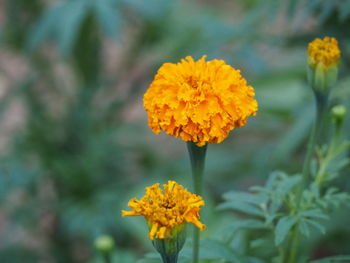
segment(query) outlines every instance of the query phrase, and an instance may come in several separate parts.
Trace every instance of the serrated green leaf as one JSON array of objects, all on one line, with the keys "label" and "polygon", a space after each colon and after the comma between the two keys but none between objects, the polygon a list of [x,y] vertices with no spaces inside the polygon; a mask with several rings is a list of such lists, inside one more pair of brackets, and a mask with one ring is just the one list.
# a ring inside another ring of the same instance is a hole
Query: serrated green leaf
[{"label": "serrated green leaf", "polygon": [[250,204],[237,201],[228,201],[217,206],[217,209],[220,210],[224,210],[231,209],[248,214],[258,216],[263,216],[263,211],[259,208],[256,206]]},{"label": "serrated green leaf", "polygon": [[297,220],[295,217],[289,216],[285,216],[287,217],[282,217],[278,222],[276,226],[275,233],[275,245],[277,246],[279,245],[284,241],[292,227],[296,224]]},{"label": "serrated green leaf", "polygon": [[305,221],[306,220],[300,220],[299,225],[298,223],[299,232],[305,236],[308,237],[310,236],[310,232],[309,227]]},{"label": "serrated green leaf", "polygon": [[332,153],[332,158],[334,158],[334,157],[339,155],[341,153],[346,150],[350,147],[350,141],[345,141],[339,145]]},{"label": "serrated green leaf", "polygon": [[282,214],[280,213],[275,213],[271,214],[268,214],[266,218],[265,224],[268,225],[272,224],[275,219],[282,216]]},{"label": "serrated green leaf", "polygon": [[308,219],[306,219],[304,220],[308,223],[307,224],[311,225],[316,228],[323,234],[327,233],[326,232],[325,227],[316,221]]},{"label": "serrated green leaf", "polygon": [[266,191],[265,187],[261,186],[252,186],[248,189],[251,191],[256,192],[266,193]]},{"label": "serrated green leaf", "polygon": [[32,51],[38,47],[46,38],[51,37],[57,25],[57,21],[59,17],[62,13],[62,10],[64,10],[64,4],[60,3],[53,6],[48,10],[44,13],[42,17],[40,17],[38,21],[30,35],[28,40],[27,45],[28,50]]},{"label": "serrated green leaf", "polygon": [[105,0],[101,1],[102,0],[98,1],[93,2],[95,9],[96,16],[101,26],[106,34],[111,37],[115,37],[118,32],[119,27],[120,23],[120,14],[119,12],[110,1]]},{"label": "serrated green leaf", "polygon": [[329,218],[329,216],[324,213],[320,210],[319,209],[315,209],[313,210],[309,210],[300,212],[299,215],[302,217],[310,218],[314,218],[328,220]]},{"label": "serrated green leaf", "polygon": [[278,190],[283,193],[284,193],[284,195],[288,194],[297,184],[301,182],[301,175],[295,175],[287,178],[280,186]]},{"label": "serrated green leaf", "polygon": [[85,17],[87,14],[87,2],[84,0],[75,0],[73,1],[66,2],[62,11],[62,16],[57,23],[57,33],[56,31],[60,52],[65,55],[66,55],[72,50],[74,43],[76,39],[79,34],[79,30]]},{"label": "serrated green leaf", "polygon": [[268,210],[269,214],[275,214],[281,207],[283,203],[283,197],[281,198],[282,197],[278,195],[271,197],[271,203],[269,207],[268,206]]},{"label": "serrated green leaf", "polygon": [[223,244],[218,241],[210,240],[205,240],[201,242],[200,251],[200,255],[201,259],[210,260],[220,259],[221,260],[223,259],[229,262],[236,263],[245,263],[246,259],[240,255],[230,247]]},{"label": "serrated green leaf", "polygon": [[259,205],[265,203],[266,203],[267,199],[268,199],[265,195],[259,194],[254,194],[245,192],[235,191],[232,191],[225,193],[223,196],[224,199],[229,200],[245,202],[254,204]]},{"label": "serrated green leaf", "polygon": [[281,171],[273,171],[269,176],[266,184],[266,188],[271,190],[275,187],[279,180],[287,178],[288,176],[285,172]]},{"label": "serrated green leaf", "polygon": [[225,227],[224,231],[226,232],[233,233],[239,230],[244,229],[261,229],[266,228],[266,226],[264,222],[258,220],[252,219],[248,219],[246,220],[240,220],[226,227]]}]

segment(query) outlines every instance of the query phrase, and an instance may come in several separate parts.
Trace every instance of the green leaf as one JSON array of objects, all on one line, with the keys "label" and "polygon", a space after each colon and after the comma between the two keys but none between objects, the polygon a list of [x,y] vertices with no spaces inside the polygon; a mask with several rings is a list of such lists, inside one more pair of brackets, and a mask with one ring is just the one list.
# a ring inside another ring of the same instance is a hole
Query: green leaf
[{"label": "green leaf", "polygon": [[308,219],[304,220],[308,223],[307,224],[311,225],[316,228],[323,234],[325,234],[326,231],[324,226],[319,223],[316,221]]},{"label": "green leaf", "polygon": [[288,177],[280,186],[278,190],[284,194],[285,195],[287,195],[293,188],[294,187],[300,182],[302,178],[301,175],[295,175]]},{"label": "green leaf", "polygon": [[264,195],[260,194],[253,194],[245,192],[235,191],[232,191],[225,193],[223,196],[224,199],[229,200],[245,202],[250,203],[257,205],[259,205],[265,203],[266,203],[268,198]]},{"label": "green leaf", "polygon": [[344,2],[339,9],[339,17],[342,22],[343,22],[349,17],[350,13],[350,1],[348,0],[346,1],[344,1]]},{"label": "green leaf", "polygon": [[285,239],[287,236],[292,227],[296,224],[297,221],[295,217],[289,216],[285,216],[287,217],[282,217],[278,222],[276,226],[275,233],[275,242],[276,246],[280,245]]},{"label": "green leaf", "polygon": [[288,176],[285,172],[281,171],[273,171],[269,176],[266,184],[266,188],[270,190],[272,190],[281,179],[284,179],[288,177]]},{"label": "green leaf", "polygon": [[338,2],[336,1],[327,1],[322,5],[324,5],[320,13],[318,18],[320,21],[320,23],[324,23],[332,14],[336,7]]},{"label": "green leaf", "polygon": [[242,229],[261,229],[266,228],[266,226],[264,222],[258,220],[252,219],[249,219],[245,220],[240,220],[236,222],[235,222],[224,229],[225,233],[233,233]]},{"label": "green leaf", "polygon": [[259,208],[253,205],[247,203],[236,201],[228,201],[217,206],[217,209],[220,210],[224,210],[231,209],[248,214],[258,216],[263,216],[263,211]]},{"label": "green leaf", "polygon": [[318,209],[314,209],[316,210],[309,210],[300,212],[299,214],[301,217],[312,218],[328,220],[329,218],[329,216],[325,214],[320,210]]},{"label": "green leaf", "polygon": [[40,19],[28,41],[28,47],[30,51],[36,48],[45,40],[50,37],[53,37],[57,39],[60,51],[62,54],[66,54],[70,52],[76,39],[79,30],[84,18],[87,13],[87,1],[83,0],[72,0],[63,2],[52,7],[47,11],[44,14]]},{"label": "green leaf", "polygon": [[57,21],[62,13],[63,8],[64,10],[64,5],[65,4],[61,3],[55,5],[45,12],[41,18],[39,18],[39,19],[33,30],[29,36],[29,38],[27,44],[27,48],[31,51],[32,51],[38,47],[45,39],[52,36],[55,28],[57,24]]},{"label": "green leaf", "polygon": [[73,0],[75,1],[70,1],[65,4],[64,9],[58,22],[57,20],[58,25],[57,32],[57,36],[60,52],[66,56],[72,49],[77,37],[79,34],[79,30],[85,17],[86,17],[88,9],[87,8],[87,2],[84,0]]},{"label": "green leaf", "polygon": [[298,223],[299,232],[305,236],[308,237],[310,236],[310,232],[309,227],[306,222],[305,220],[300,220],[299,225]]},{"label": "green leaf", "polygon": [[92,1],[95,6],[95,10],[97,18],[102,27],[104,31],[108,36],[113,37],[118,33],[118,31],[120,23],[120,15],[118,9],[114,8],[114,7],[110,1],[105,0],[103,0],[98,1]]},{"label": "green leaf", "polygon": [[213,260],[217,259],[224,260],[228,262],[241,263],[245,263],[247,262],[245,258],[240,255],[235,251],[231,248],[223,244],[218,241],[212,240],[205,240],[201,242],[200,253],[201,260],[202,259],[209,260]]},{"label": "green leaf", "polygon": [[345,141],[341,143],[332,153],[332,158],[333,158],[349,148],[350,146],[350,141]]}]

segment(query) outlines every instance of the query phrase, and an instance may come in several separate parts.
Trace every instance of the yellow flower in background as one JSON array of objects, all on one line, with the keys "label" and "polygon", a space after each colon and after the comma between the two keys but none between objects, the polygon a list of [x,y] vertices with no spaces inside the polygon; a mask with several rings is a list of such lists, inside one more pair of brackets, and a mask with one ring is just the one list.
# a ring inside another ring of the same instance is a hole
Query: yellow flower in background
[{"label": "yellow flower in background", "polygon": [[122,211],[122,216],[144,216],[150,228],[149,237],[153,241],[155,238],[160,239],[171,238],[174,233],[172,232],[177,232],[179,228],[181,229],[184,223],[188,222],[193,224],[197,227],[202,230],[206,227],[199,221],[200,217],[199,215],[200,207],[204,206],[204,202],[200,196],[190,193],[180,185],[179,185],[174,181],[168,181],[168,184],[164,184],[164,191],[160,188],[158,183],[146,188],[146,195],[139,200],[134,198],[129,201],[128,205],[133,211]]},{"label": "yellow flower in background", "polygon": [[341,54],[340,50],[338,46],[338,42],[335,38],[325,37],[323,40],[319,38],[317,38],[313,41],[309,43],[308,48],[308,55],[309,65],[313,67],[318,66],[316,65],[321,64],[323,65],[325,69],[327,69],[331,66],[338,63]]},{"label": "yellow flower in background", "polygon": [[206,61],[206,55],[197,61],[194,61],[192,57],[188,56],[179,63],[175,64],[171,63],[164,63],[160,68],[149,88],[144,96],[144,106],[148,114],[148,122],[151,129],[158,134],[162,129],[169,135],[177,137],[181,136],[183,141],[191,141],[195,143],[199,146],[203,146],[208,143],[220,143],[226,138],[231,130],[245,125],[248,117],[256,114],[258,108],[253,87],[249,86],[246,81],[241,75],[239,71],[228,65],[222,60],[218,60]]}]

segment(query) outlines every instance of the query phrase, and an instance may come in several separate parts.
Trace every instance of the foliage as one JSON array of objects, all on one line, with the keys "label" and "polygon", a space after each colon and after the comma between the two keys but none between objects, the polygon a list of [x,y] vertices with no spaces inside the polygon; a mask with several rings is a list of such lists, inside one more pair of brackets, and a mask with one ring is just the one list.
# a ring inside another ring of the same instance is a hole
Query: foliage
[{"label": "foliage", "polygon": [[[221,193],[227,191],[218,211],[209,210],[203,219],[215,228],[206,230],[202,246],[202,259],[207,262],[269,262],[280,252],[271,243],[281,247],[289,240],[289,230],[301,231],[308,254],[318,258],[317,251],[327,242],[334,244],[325,255],[349,254],[349,231],[341,228],[340,219],[349,217],[348,209],[338,218],[328,214],[348,201],[349,180],[345,176],[348,172],[345,145],[336,143],[335,147],[320,146],[314,163],[313,182],[304,192],[300,211],[293,205],[300,178],[298,167],[312,118],[312,111],[304,74],[304,47],[311,37],[327,34],[335,35],[345,47],[350,19],[350,1],[295,0],[239,1],[235,3],[174,1],[70,0],[51,1],[39,0],[7,0],[3,11],[5,15],[0,34],[1,69],[0,74],[1,95],[0,114],[3,137],[0,141],[2,149],[0,173],[0,261],[9,263],[46,261],[55,262],[102,262],[92,246],[94,238],[103,233],[112,234],[116,241],[115,262],[134,262],[152,248],[145,238],[146,227],[137,220],[125,222],[119,215],[126,202],[148,183],[175,177],[189,186],[189,163],[184,154],[185,149],[170,141],[153,137],[146,126],[145,114],[139,112],[141,95],[151,80],[156,68],[165,61],[175,61],[188,54],[198,57],[204,53],[210,58],[224,58],[227,63],[242,69],[242,73],[256,89],[260,108],[258,116],[242,132],[238,130],[226,144],[211,147],[206,168],[207,183],[210,187],[204,200],[213,207],[220,201]],[[334,101],[349,103],[349,51],[343,47],[343,62],[339,87],[334,92]],[[262,184],[268,171],[277,167],[287,172],[273,172],[264,186],[250,188],[249,192],[244,191],[249,185]],[[182,262],[188,262],[191,254],[189,240],[183,253]],[[21,124],[11,129],[6,127],[19,115]],[[158,262],[153,254],[139,262]],[[345,261],[347,256],[338,256],[339,262]],[[349,120],[344,123],[345,131],[349,129]],[[19,103],[22,114],[15,112]],[[326,233],[321,237],[317,235],[317,231]],[[312,29],[307,29],[311,22],[315,24]],[[235,210],[235,214],[226,211]]]}]

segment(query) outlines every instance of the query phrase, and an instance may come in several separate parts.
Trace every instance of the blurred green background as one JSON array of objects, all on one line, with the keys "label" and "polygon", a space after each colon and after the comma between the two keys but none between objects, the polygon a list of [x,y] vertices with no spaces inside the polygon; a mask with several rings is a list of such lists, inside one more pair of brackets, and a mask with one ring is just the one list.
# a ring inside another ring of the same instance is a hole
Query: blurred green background
[{"label": "blurred green background", "polygon": [[[290,172],[299,172],[314,112],[312,93],[306,84],[306,44],[316,37],[333,36],[338,39],[342,53],[339,81],[332,94],[332,104],[343,103],[350,109],[350,0],[171,0],[5,0],[0,2],[0,186],[0,263],[60,262],[101,262],[94,248],[94,239],[102,234],[112,235],[116,243],[115,262],[135,262],[153,249],[146,236],[147,228],[142,218],[122,218],[119,210],[127,208],[127,201],[133,197],[142,197],[145,186],[173,179],[191,189],[190,166],[185,143],[165,135],[155,135],[147,126],[147,116],[142,104],[142,97],[158,68],[165,62],[176,62],[189,54],[197,59],[205,53],[211,59],[218,58],[241,70],[242,74],[255,89],[259,107],[258,116],[250,118],[246,127],[235,130],[222,144],[209,146],[205,173],[206,189],[204,196],[207,205],[203,212],[203,221],[209,226],[202,236],[216,238],[223,234],[220,227],[236,216],[215,212],[214,208],[221,200],[222,193],[231,189],[245,189],[254,184],[262,184],[271,170],[284,169]],[[309,249],[314,257],[350,253],[350,209],[345,209],[327,222],[327,234],[310,240]],[[350,191],[349,169],[345,169],[337,183],[341,189]],[[349,137],[350,123],[347,119],[345,136]]]}]

